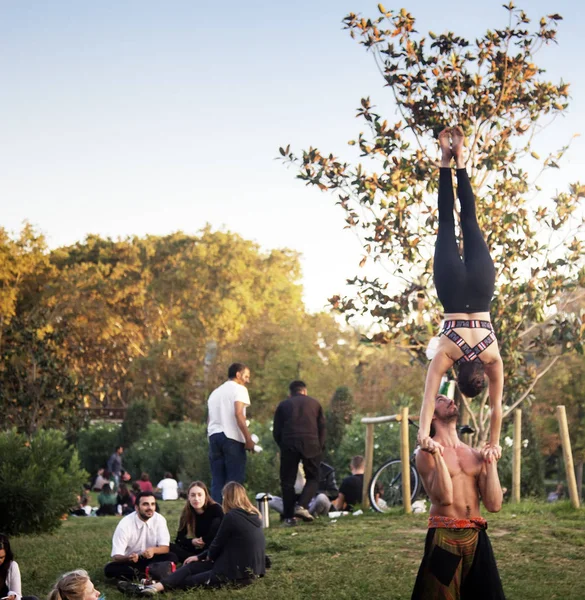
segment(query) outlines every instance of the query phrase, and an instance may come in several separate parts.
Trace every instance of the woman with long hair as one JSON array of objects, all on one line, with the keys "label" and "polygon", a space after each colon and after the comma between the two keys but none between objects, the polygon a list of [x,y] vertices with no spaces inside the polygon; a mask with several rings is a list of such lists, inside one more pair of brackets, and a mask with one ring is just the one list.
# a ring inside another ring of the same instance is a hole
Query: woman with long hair
[{"label": "woman with long hair", "polygon": [[98,600],[100,593],[94,586],[88,574],[85,570],[80,569],[63,574],[55,584],[48,596],[46,600]]},{"label": "woman with long hair", "polygon": [[[457,373],[457,385],[465,397],[475,397],[485,389],[487,379],[491,413],[489,442],[482,452],[488,461],[501,458],[499,442],[502,417],[503,365],[490,317],[490,305],[495,286],[495,267],[477,221],[474,196],[465,167],[464,152],[464,134],[460,127],[445,128],[439,135],[439,142],[442,153],[438,197],[439,222],[434,261],[434,279],[438,297],[444,309],[444,319],[437,350],[428,369],[420,418],[419,440],[422,449],[431,450],[437,446],[442,453],[442,447],[429,437],[436,399],[442,378],[451,367],[455,366]],[[456,161],[457,190],[461,208],[460,217],[463,240],[463,259],[460,255],[455,233],[454,198],[451,165],[452,158]]]},{"label": "woman with long hair", "polygon": [[259,511],[250,501],[243,486],[235,482],[228,482],[223,489],[223,509],[225,514],[216,536],[204,557],[193,556],[187,559],[182,567],[159,582],[144,586],[140,585],[126,586],[124,591],[145,596],[153,595],[168,590],[185,589],[202,586],[219,586],[229,583],[239,585],[250,585],[256,578],[264,575],[266,566],[265,547],[265,540]]},{"label": "woman with long hair", "polygon": [[0,533],[0,598],[7,598],[10,600],[38,600],[33,596],[22,597],[21,575],[18,563],[14,560],[14,556],[10,544],[9,538]]},{"label": "woman with long hair", "polygon": [[211,498],[207,486],[201,481],[194,481],[189,486],[187,493],[187,499],[179,520],[179,527],[175,541],[171,546],[171,551],[176,554],[182,563],[189,557],[200,554],[210,546],[217,533],[224,515],[222,507]]}]

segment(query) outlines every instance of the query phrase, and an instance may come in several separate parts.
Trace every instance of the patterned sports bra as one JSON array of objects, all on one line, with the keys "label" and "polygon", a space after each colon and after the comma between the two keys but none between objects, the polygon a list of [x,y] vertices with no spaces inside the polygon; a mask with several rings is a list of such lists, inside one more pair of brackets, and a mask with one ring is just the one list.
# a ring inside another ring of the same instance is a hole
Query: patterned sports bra
[{"label": "patterned sports bra", "polygon": [[[448,320],[444,322],[443,327],[439,335],[444,335],[458,346],[463,352],[463,356],[454,363],[458,365],[467,362],[481,360],[478,355],[495,341],[496,337],[492,325],[490,321],[476,320]],[[491,332],[472,349],[459,334],[454,331],[457,328],[480,328],[489,330]]]}]

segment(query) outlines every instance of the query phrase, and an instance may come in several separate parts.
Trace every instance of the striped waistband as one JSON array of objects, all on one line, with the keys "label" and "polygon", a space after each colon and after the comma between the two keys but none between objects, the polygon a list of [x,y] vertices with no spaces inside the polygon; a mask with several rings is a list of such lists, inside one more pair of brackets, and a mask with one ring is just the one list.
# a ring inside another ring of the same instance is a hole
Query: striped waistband
[{"label": "striped waistband", "polygon": [[484,518],[478,517],[467,519],[460,519],[451,517],[439,516],[429,516],[428,528],[468,529],[484,530],[487,529],[487,522]]},{"label": "striped waistband", "polygon": [[447,320],[443,322],[442,333],[451,329],[462,328],[478,328],[487,329],[493,332],[493,326],[490,321],[480,320]]}]

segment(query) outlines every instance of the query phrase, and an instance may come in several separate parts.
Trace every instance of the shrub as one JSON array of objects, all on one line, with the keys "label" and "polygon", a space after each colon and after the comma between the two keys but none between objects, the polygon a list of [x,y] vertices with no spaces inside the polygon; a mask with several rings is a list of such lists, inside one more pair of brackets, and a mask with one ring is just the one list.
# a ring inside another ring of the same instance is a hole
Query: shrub
[{"label": "shrub", "polygon": [[[99,468],[106,468],[108,459],[120,441],[120,434],[121,428],[119,424],[105,423],[102,422],[91,425],[85,429],[80,430],[78,434],[77,447],[81,464],[92,476],[96,474]],[[123,462],[124,468],[126,468],[124,457]]]},{"label": "shrub", "polygon": [[52,430],[38,432],[31,440],[15,431],[0,433],[0,488],[3,492],[0,496],[0,530],[8,535],[28,534],[51,531],[60,525],[60,519],[74,504],[88,475],[80,466],[77,452],[67,444],[62,433]]},{"label": "shrub", "polygon": [[148,402],[141,400],[133,402],[128,408],[122,426],[120,443],[127,449],[143,437],[148,427],[152,421],[152,411]]},{"label": "shrub", "polygon": [[335,449],[340,446],[344,436],[346,425],[350,424],[355,412],[355,406],[351,392],[347,386],[341,386],[336,389],[326,412],[326,425],[327,429],[326,450],[326,459],[332,462]]}]

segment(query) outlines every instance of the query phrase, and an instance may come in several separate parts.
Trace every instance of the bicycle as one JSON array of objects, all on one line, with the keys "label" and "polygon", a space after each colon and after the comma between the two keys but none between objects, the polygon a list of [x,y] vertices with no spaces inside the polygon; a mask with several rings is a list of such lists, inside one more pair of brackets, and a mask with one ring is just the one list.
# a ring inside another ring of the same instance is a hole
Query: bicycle
[{"label": "bicycle", "polygon": [[[402,505],[403,500],[402,491],[402,462],[400,458],[393,458],[388,460],[378,468],[372,477],[368,489],[368,494],[371,507],[377,512],[385,512],[391,508]],[[414,502],[421,489],[422,485],[421,477],[416,468],[415,462],[416,452],[416,448],[410,459],[410,478],[411,502]],[[460,434],[474,433],[474,429],[468,425],[462,425],[459,429]],[[418,427],[414,422],[409,419],[409,424]]]}]

